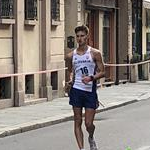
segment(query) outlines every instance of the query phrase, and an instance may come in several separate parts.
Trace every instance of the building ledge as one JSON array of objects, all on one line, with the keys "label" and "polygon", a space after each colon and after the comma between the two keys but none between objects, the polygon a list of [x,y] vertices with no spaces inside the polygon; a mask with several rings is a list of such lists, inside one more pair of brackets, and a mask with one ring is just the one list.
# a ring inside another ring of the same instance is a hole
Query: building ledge
[{"label": "building ledge", "polygon": [[35,98],[31,99],[25,99],[25,104],[24,102],[25,107],[27,105],[39,104],[40,103],[47,102],[47,98]]},{"label": "building ledge", "polygon": [[52,19],[52,24],[51,22],[52,26],[57,26],[61,24],[61,22],[60,21],[56,21]]},{"label": "building ledge", "polygon": [[35,26],[37,24],[37,20],[25,20],[24,23],[26,25]]},{"label": "building ledge", "polygon": [[143,7],[147,9],[150,9],[150,2],[145,0],[143,2]]},{"label": "building ledge", "polygon": [[0,24],[9,24],[7,25],[15,24],[15,19],[0,19]]}]

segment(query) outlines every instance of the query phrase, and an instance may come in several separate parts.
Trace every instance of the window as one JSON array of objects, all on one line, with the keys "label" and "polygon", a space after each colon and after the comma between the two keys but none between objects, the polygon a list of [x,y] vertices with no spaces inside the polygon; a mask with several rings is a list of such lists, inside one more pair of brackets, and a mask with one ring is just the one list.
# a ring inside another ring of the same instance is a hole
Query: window
[{"label": "window", "polygon": [[51,75],[51,82],[52,90],[58,90],[58,72],[56,71],[57,72],[52,72]]},{"label": "window", "polygon": [[51,0],[51,14],[52,20],[56,21],[60,21],[60,0]]},{"label": "window", "polygon": [[150,33],[146,33],[146,41],[147,41],[146,45],[147,49],[146,47],[146,53],[149,54],[150,54]]},{"label": "window", "polygon": [[7,99],[11,98],[11,78],[9,77],[5,78],[0,78],[0,99]]},{"label": "window", "polygon": [[135,28],[135,23],[136,15],[135,4],[133,2],[132,7],[132,28]]},{"label": "window", "polygon": [[146,27],[150,27],[150,10],[146,10]]},{"label": "window", "polygon": [[37,0],[25,0],[25,20],[36,20],[37,18]]},{"label": "window", "polygon": [[136,51],[136,39],[135,35],[137,34],[133,33],[132,34],[132,53],[133,55]]},{"label": "window", "polygon": [[110,17],[108,13],[106,13],[104,14],[103,27],[103,50],[104,62],[106,63],[110,61]]},{"label": "window", "polygon": [[3,19],[10,19],[14,18],[14,0],[0,0],[0,18]]},{"label": "window", "polygon": [[34,94],[34,75],[26,75],[25,78],[25,94]]}]

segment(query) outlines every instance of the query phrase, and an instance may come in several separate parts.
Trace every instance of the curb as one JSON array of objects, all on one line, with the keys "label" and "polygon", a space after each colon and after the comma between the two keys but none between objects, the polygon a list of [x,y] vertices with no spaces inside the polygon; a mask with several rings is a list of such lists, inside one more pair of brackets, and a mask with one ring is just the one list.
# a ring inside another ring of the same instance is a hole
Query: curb
[{"label": "curb", "polygon": [[2,129],[6,131],[0,131],[0,138],[2,138],[8,136],[17,134],[33,130],[41,128],[46,127],[57,124],[64,122],[69,121],[73,119],[73,115],[71,116],[65,117],[53,120],[51,119],[45,118],[47,119],[41,120],[40,120],[33,122],[26,123],[11,127],[12,128],[6,128]]},{"label": "curb", "polygon": [[[18,125],[8,128],[7,127],[0,131],[0,138],[4,138],[4,137],[13,135],[29,131],[41,128],[46,127],[57,124],[68,121],[73,120],[73,114],[69,114],[71,113],[60,116],[56,116],[56,118],[47,118],[31,122]],[[131,101],[120,103],[122,104],[112,105],[114,106],[109,106],[105,108],[103,108],[96,110],[96,113],[98,113],[109,110],[124,106],[130,104],[131,104],[139,101],[137,100],[131,100]],[[84,114],[83,115],[84,117]]]},{"label": "curb", "polygon": [[105,108],[96,110],[96,113],[98,113],[109,110],[113,109],[127,105],[137,102],[140,102],[137,100],[133,100],[125,102],[124,102],[120,104],[112,106]]}]

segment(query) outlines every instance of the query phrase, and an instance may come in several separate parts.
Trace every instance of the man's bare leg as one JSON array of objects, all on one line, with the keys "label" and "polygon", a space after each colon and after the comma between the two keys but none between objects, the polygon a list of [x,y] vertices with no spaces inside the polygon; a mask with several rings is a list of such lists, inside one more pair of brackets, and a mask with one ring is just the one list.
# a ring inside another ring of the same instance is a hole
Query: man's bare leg
[{"label": "man's bare leg", "polygon": [[95,115],[95,112],[97,112],[93,109],[88,108],[86,109],[85,110],[85,123],[86,129],[89,134],[90,138],[91,136],[92,138],[94,133],[95,127],[93,123]]},{"label": "man's bare leg", "polygon": [[96,147],[96,143],[93,136],[94,134],[95,129],[95,125],[93,123],[95,115],[95,112],[97,112],[93,109],[88,108],[86,109],[85,110],[85,123],[86,129],[89,134],[89,138],[88,138],[90,146],[90,150],[98,150],[97,145]]},{"label": "man's bare leg", "polygon": [[74,115],[74,130],[77,142],[80,149],[84,149],[84,141],[82,127],[81,128],[82,124],[82,108],[73,107]]}]

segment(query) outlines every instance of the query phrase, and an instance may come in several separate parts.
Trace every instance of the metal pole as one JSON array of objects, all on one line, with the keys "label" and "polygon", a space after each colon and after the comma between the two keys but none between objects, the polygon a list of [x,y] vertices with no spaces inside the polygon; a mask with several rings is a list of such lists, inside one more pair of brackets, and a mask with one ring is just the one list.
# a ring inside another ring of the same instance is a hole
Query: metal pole
[{"label": "metal pole", "polygon": [[[119,32],[118,25],[119,21],[118,20],[119,18],[118,9],[116,9],[116,64],[119,64],[119,46],[118,48],[119,42]],[[119,83],[119,68],[120,67],[116,66],[116,78],[115,85],[118,85]],[[118,8],[118,0],[116,0],[116,8]]]}]

